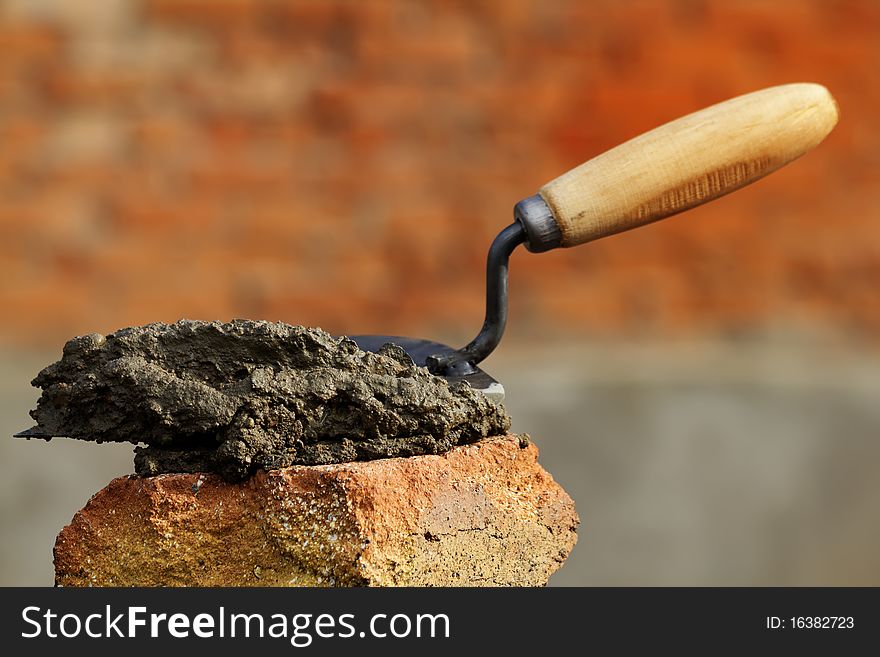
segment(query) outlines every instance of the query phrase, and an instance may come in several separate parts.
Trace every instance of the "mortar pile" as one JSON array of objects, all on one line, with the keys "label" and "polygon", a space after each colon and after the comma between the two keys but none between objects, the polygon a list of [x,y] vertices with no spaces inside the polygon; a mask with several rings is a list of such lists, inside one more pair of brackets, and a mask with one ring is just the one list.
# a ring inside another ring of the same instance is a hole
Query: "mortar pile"
[{"label": "mortar pile", "polygon": [[229,323],[182,320],[173,324],[159,323],[123,329],[106,336],[95,334],[74,338],[65,345],[62,358],[39,373],[32,383],[44,390],[32,415],[38,424],[32,431],[37,436],[67,436],[82,440],[136,443],[135,471],[142,476],[171,472],[216,472],[229,480],[243,479],[258,469],[274,469],[296,464],[313,465],[448,452],[454,446],[505,433],[511,425],[504,408],[463,383],[452,384],[415,365],[403,349],[388,344],[375,354],[362,351],[347,338],[336,338],[319,329],[263,321],[235,320]]}]

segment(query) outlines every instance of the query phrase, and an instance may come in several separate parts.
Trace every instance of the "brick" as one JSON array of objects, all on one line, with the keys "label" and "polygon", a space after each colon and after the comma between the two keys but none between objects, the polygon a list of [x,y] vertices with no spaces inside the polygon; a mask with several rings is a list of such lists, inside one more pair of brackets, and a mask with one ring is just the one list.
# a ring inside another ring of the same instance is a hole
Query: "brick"
[{"label": "brick", "polygon": [[49,60],[59,56],[64,45],[65,39],[58,29],[50,26],[31,23],[23,23],[19,24],[0,22],[0,50],[3,54],[6,66],[18,64],[25,64]]},{"label": "brick", "polygon": [[117,73],[92,74],[66,70],[46,77],[42,90],[51,101],[60,105],[68,104],[87,105],[110,105],[127,103],[133,94],[141,93],[145,85],[142,79],[130,74]]},{"label": "brick", "polygon": [[572,500],[537,462],[537,449],[519,436],[505,436],[455,448],[442,456],[422,456],[326,466],[299,466],[259,473],[243,483],[229,485],[214,475],[163,475],[147,478],[119,478],[97,493],[59,534],[54,549],[56,585],[69,586],[541,586],[560,567],[575,544],[578,519]]},{"label": "brick", "polygon": [[145,11],[150,18],[160,21],[211,27],[225,26],[231,27],[256,18],[259,13],[261,4],[260,0],[148,0],[145,4]]}]

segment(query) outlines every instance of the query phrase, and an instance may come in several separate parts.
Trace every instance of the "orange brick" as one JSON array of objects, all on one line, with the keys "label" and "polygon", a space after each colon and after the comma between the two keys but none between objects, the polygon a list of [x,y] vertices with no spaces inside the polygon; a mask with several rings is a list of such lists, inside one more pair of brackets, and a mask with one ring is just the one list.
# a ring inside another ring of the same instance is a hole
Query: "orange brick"
[{"label": "orange brick", "polygon": [[214,27],[223,25],[231,27],[254,18],[260,13],[261,0],[147,0],[145,9],[147,16],[155,20]]},{"label": "orange brick", "polygon": [[17,24],[0,22],[0,49],[7,66],[17,64],[26,64],[36,61],[44,61],[53,59],[59,56],[64,45],[65,40],[62,34],[55,28],[50,26],[31,23],[23,23]]}]

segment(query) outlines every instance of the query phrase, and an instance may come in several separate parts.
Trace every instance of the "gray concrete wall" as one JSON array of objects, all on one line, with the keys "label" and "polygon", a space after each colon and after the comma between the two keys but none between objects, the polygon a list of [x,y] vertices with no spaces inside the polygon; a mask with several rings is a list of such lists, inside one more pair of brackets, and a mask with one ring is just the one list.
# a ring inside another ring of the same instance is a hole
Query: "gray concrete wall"
[{"label": "gray concrete wall", "polygon": [[[583,523],[581,537],[568,563],[550,582],[557,585],[879,585],[880,576],[880,353],[821,342],[762,341],[741,343],[577,344],[546,346],[506,343],[485,368],[505,383],[515,430],[529,432],[541,449],[541,462],[574,498]],[[131,445],[93,445],[59,439],[49,443],[8,439],[12,432],[30,426],[27,414],[39,394],[27,384],[56,354],[4,353],[0,385],[0,455],[0,585],[51,585],[51,549],[56,533],[87,500],[113,477],[131,472]]]}]

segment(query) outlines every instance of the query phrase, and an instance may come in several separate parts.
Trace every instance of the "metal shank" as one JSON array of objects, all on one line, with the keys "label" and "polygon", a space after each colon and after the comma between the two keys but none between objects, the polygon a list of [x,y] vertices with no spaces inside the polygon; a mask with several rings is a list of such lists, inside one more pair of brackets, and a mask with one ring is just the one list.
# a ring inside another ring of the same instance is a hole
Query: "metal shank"
[{"label": "metal shank", "polygon": [[446,376],[455,375],[459,376],[469,374],[475,370],[475,365],[481,362],[496,348],[502,337],[508,317],[508,264],[510,255],[517,246],[525,241],[526,235],[524,228],[519,222],[515,222],[499,233],[490,247],[487,259],[487,296],[485,320],[479,334],[465,347],[451,354],[441,354],[429,356],[426,360],[427,367],[434,373]]}]

